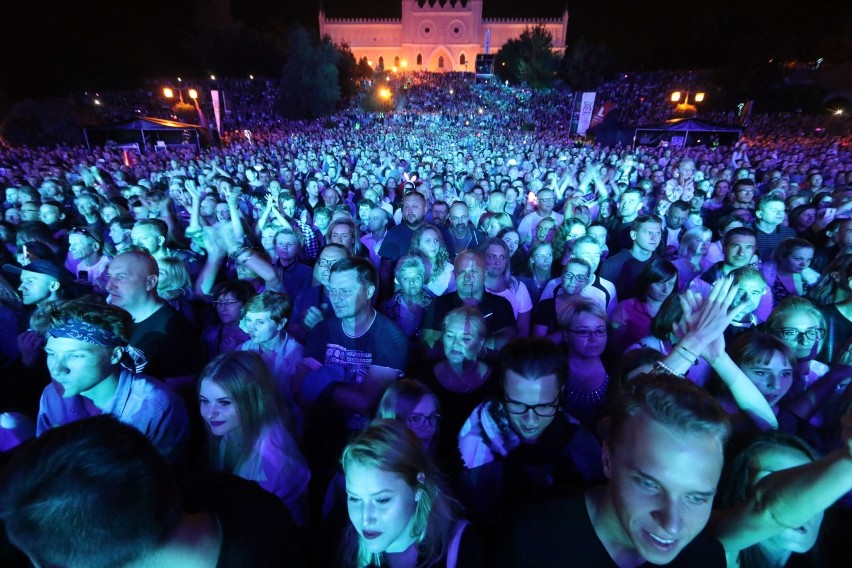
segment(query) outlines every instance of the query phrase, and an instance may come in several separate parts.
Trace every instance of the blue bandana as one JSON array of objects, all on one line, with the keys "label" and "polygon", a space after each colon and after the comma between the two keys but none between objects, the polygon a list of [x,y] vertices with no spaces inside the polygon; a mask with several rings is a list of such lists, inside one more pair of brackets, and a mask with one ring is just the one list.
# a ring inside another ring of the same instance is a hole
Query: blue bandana
[{"label": "blue bandana", "polygon": [[72,320],[60,326],[54,326],[49,329],[47,336],[57,338],[68,338],[100,346],[109,349],[121,348],[122,356],[120,362],[121,366],[135,373],[141,373],[148,361],[143,352],[129,345],[125,340],[109,331],[102,328],[80,320]]}]

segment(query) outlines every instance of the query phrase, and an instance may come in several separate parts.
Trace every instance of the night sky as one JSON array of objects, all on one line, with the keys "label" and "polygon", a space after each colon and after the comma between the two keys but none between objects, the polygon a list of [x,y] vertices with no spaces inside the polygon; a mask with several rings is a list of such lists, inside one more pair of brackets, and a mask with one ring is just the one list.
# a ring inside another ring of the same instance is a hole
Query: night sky
[{"label": "night sky", "polygon": [[[198,4],[214,4],[223,0],[41,0],[37,2],[8,2],[0,19],[0,103],[27,96],[131,84],[147,76],[216,72],[202,67],[188,45],[196,28],[195,19]],[[776,59],[813,59],[823,56],[827,63],[852,61],[852,1],[798,2],[787,12],[774,0],[671,1],[667,0],[570,0],[569,46],[580,40],[607,45],[618,68],[627,70],[721,66],[737,62]],[[298,21],[316,29],[319,0],[232,0],[232,15],[246,29],[283,36],[288,26]],[[566,3],[562,0],[484,0],[485,16],[558,16]],[[399,14],[400,0],[323,0],[328,16],[394,16]]]}]

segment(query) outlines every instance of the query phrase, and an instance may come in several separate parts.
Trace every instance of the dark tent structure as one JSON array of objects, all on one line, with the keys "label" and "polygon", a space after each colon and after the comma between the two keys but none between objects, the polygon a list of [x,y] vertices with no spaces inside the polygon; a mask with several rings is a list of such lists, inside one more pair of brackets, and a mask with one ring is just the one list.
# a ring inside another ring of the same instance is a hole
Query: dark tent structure
[{"label": "dark tent structure", "polygon": [[108,146],[126,148],[133,148],[139,152],[145,152],[159,148],[178,146],[193,146],[200,149],[204,133],[202,126],[151,117],[140,117],[112,124],[84,128],[84,134],[88,147],[99,146]]},{"label": "dark tent structure", "polygon": [[615,146],[619,144],[623,147],[628,147],[632,146],[635,133],[636,127],[624,123],[616,119],[614,116],[610,115],[604,119],[602,123],[587,130],[586,136],[594,140],[595,144],[600,144],[607,147]]},{"label": "dark tent structure", "polygon": [[668,145],[681,147],[711,144],[717,142],[723,145],[730,145],[738,140],[742,129],[742,127],[719,124],[701,118],[694,117],[671,119],[660,124],[644,125],[635,127],[634,146],[651,146]]}]

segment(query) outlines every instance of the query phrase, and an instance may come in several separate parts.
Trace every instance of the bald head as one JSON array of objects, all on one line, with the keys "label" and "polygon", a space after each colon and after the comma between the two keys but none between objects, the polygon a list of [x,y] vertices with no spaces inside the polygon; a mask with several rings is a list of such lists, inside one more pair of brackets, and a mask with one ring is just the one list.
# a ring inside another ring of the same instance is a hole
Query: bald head
[{"label": "bald head", "polygon": [[157,295],[158,267],[156,260],[146,251],[128,251],[117,256],[108,267],[109,279],[106,286],[108,294],[108,302],[122,308],[131,313],[135,321],[140,321],[152,313],[160,303]]},{"label": "bald head", "polygon": [[139,271],[144,276],[158,276],[159,270],[156,259],[149,253],[145,251],[133,250],[117,255],[113,261],[113,264],[119,261],[126,262],[128,266]]}]

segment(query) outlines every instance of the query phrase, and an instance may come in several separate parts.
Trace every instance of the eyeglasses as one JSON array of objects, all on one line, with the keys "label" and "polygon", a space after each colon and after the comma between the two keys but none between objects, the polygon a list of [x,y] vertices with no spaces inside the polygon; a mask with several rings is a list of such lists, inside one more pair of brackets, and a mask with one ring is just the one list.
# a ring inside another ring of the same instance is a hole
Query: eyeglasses
[{"label": "eyeglasses", "polygon": [[557,413],[559,405],[559,397],[551,403],[531,405],[512,400],[504,392],[504,404],[506,409],[510,414],[519,415],[523,415],[532,410],[537,416],[544,417],[549,417],[553,416]]},{"label": "eyeglasses", "polygon": [[225,301],[221,300],[217,300],[212,303],[218,306],[224,306],[222,307],[230,306],[234,304],[239,304],[240,302],[233,300]]},{"label": "eyeglasses", "polygon": [[334,264],[341,259],[322,259],[322,258],[317,261],[317,265],[322,268],[329,268]]},{"label": "eyeglasses", "polygon": [[607,327],[599,327],[601,328],[591,329],[586,328],[578,329],[569,329],[570,332],[581,338],[587,338],[593,335],[597,337],[605,337],[607,334]]},{"label": "eyeglasses", "polygon": [[572,273],[567,273],[563,275],[563,280],[567,282],[573,282],[575,281],[579,283],[587,282],[589,279],[589,277],[585,275],[576,275]]},{"label": "eyeglasses", "polygon": [[429,426],[437,426],[443,417],[437,413],[428,415],[416,414],[409,416],[407,420],[410,427],[415,430],[418,430],[426,426],[427,422]]},{"label": "eyeglasses", "polygon": [[801,341],[802,337],[806,338],[810,341],[817,341],[821,339],[825,336],[825,330],[820,328],[812,328],[802,331],[792,328],[782,328],[774,331],[778,336],[789,341]]}]

